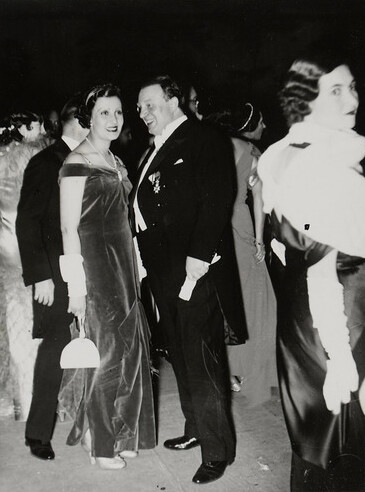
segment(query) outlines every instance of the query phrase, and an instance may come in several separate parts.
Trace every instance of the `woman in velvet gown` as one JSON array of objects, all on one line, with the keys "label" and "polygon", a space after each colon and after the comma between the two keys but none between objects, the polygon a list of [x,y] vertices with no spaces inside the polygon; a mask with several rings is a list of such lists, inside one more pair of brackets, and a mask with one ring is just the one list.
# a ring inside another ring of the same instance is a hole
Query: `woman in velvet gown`
[{"label": "woman in velvet gown", "polygon": [[131,187],[125,168],[109,151],[110,142],[119,135],[123,122],[119,90],[110,84],[91,89],[78,117],[82,125],[91,127],[88,137],[68,157],[60,172],[61,222],[65,254],[61,258],[60,264],[63,277],[68,283],[70,301],[69,310],[80,318],[84,317],[87,336],[96,344],[101,357],[100,367],[96,369],[66,369],[59,399],[61,406],[74,418],[74,425],[66,442],[71,445],[81,442],[90,455],[92,463],[96,462],[102,469],[121,469],[126,465],[122,457],[135,457],[139,448],[152,448],[155,444],[155,431],[149,358],[149,334],[148,327],[140,300],[134,249],[128,218],[128,197]]},{"label": "woman in velvet gown", "polygon": [[291,490],[296,492],[311,491],[365,491],[364,469],[365,461],[364,377],[365,372],[365,182],[359,162],[365,157],[365,139],[351,130],[354,126],[358,100],[353,78],[347,65],[321,61],[298,60],[291,67],[286,85],[281,93],[282,108],[291,127],[287,136],[267,150],[260,159],[258,170],[263,183],[264,209],[271,217],[276,238],[272,247],[285,266],[282,300],[284,309],[279,310],[277,351],[279,380],[284,414],[293,452],[291,480]]}]

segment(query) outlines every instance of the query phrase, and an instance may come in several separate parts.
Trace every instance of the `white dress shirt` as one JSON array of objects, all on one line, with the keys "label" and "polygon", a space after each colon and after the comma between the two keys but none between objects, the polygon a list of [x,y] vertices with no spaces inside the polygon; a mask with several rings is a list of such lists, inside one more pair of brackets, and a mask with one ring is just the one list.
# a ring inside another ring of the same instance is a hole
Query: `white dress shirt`
[{"label": "white dress shirt", "polygon": [[63,140],[70,149],[72,151],[81,143],[70,137],[63,135],[62,135],[61,139]]},{"label": "white dress shirt", "polygon": [[156,135],[154,141],[155,149],[151,154],[140,176],[137,186],[137,190],[133,206],[135,215],[135,224],[137,232],[144,231],[148,228],[145,222],[139,207],[138,200],[138,191],[139,187],[145,176],[152,162],[158,151],[162,146],[165,142],[172,134],[183,122],[187,120],[187,116],[184,115],[169,123],[163,130],[161,135]]}]

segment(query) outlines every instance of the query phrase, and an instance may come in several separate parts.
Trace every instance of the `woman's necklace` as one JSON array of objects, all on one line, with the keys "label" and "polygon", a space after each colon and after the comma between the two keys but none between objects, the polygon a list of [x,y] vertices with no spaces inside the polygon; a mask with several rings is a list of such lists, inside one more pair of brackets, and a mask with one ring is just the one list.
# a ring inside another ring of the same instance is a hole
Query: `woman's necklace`
[{"label": "woman's necklace", "polygon": [[87,137],[86,136],[86,140],[92,148],[103,160],[107,165],[115,170],[117,174],[120,181],[122,181],[122,175],[119,169],[118,168],[115,158],[112,152],[108,149],[108,153],[112,156],[113,162],[114,165],[111,165],[105,158],[100,151],[95,148],[95,147]]}]

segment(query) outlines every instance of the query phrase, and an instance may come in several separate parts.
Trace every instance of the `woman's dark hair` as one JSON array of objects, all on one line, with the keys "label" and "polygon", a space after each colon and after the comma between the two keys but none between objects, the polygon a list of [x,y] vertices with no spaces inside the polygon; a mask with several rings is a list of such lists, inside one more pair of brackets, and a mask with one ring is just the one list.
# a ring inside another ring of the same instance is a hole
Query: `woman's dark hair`
[{"label": "woman's dark hair", "polygon": [[204,119],[204,121],[219,125],[221,127],[233,137],[244,138],[243,133],[254,131],[257,127],[261,117],[261,112],[255,109],[249,102],[244,105],[242,105],[237,108],[228,108],[220,109],[208,115]]},{"label": "woman's dark hair", "polygon": [[110,97],[117,96],[121,101],[121,96],[119,88],[113,84],[109,83],[106,84],[98,85],[88,90],[83,99],[83,101],[78,108],[74,116],[79,120],[80,125],[84,128],[90,128],[91,117],[92,111],[95,105],[97,99],[101,97]]},{"label": "woman's dark hair", "polygon": [[234,127],[234,120],[232,110],[228,109],[222,109],[215,112],[211,113],[204,118],[204,122],[212,124],[218,126],[227,132],[231,136],[237,136],[237,133]]},{"label": "woman's dark hair", "polygon": [[262,116],[261,112],[252,104],[248,102],[238,108],[234,111],[233,116],[234,121],[233,124],[237,132],[240,133],[253,132],[257,127]]},{"label": "woman's dark hair", "polygon": [[25,112],[13,113],[3,119],[0,123],[0,145],[7,145],[14,141],[21,142],[24,137],[18,130],[24,125],[26,126],[27,130],[31,130],[32,123],[35,122],[43,123],[43,118],[35,113],[28,111],[23,111]]},{"label": "woman's dark hair", "polygon": [[304,57],[296,60],[291,66],[288,73],[284,87],[279,93],[279,98],[283,113],[289,126],[295,123],[302,121],[304,117],[311,113],[309,103],[315,100],[319,93],[319,80],[322,76],[331,72],[340,65],[349,65],[343,58],[330,56],[320,55],[316,57]]}]

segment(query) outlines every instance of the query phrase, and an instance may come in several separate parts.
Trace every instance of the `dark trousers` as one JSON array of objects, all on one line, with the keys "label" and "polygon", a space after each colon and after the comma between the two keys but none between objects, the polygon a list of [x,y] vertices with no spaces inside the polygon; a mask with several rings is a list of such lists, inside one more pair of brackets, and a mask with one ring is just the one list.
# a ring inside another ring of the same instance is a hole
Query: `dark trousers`
[{"label": "dark trousers", "polygon": [[180,287],[171,279],[162,278],[149,272],[150,285],[158,307],[167,344],[167,348],[177,381],[182,410],[185,417],[185,436],[200,438],[203,461],[233,461],[235,454],[235,440],[230,410],[230,398],[222,315],[215,289],[208,274],[198,281],[190,301],[186,302],[178,298]]},{"label": "dark trousers", "polygon": [[50,307],[42,306],[43,316],[42,325],[44,325],[43,339],[39,347],[34,370],[33,395],[29,414],[27,420],[25,434],[27,438],[38,439],[48,443],[52,438],[55,422],[59,391],[63,372],[60,366],[60,358],[62,350],[71,339],[70,334],[69,326],[72,321],[73,316],[67,313],[68,303],[68,299],[65,285],[59,290],[56,285],[54,304]]}]

